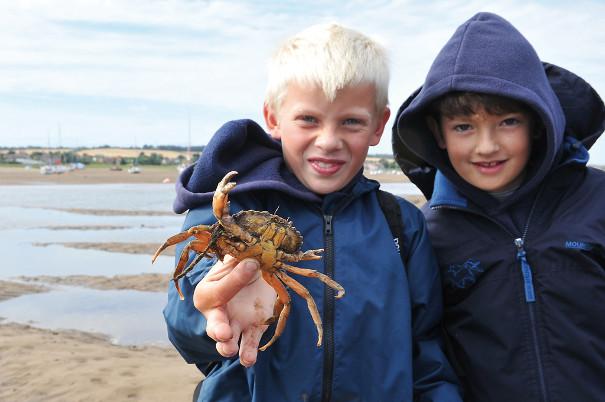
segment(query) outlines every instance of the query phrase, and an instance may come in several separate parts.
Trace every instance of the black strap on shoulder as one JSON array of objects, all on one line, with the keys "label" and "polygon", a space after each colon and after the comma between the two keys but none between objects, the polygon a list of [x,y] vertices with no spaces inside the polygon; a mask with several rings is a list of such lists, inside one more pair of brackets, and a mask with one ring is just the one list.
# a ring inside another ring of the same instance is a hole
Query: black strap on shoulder
[{"label": "black strap on shoulder", "polygon": [[388,192],[379,189],[377,193],[378,199],[380,206],[389,226],[391,232],[394,238],[395,245],[400,255],[404,267],[407,267],[405,253],[403,249],[404,245],[404,231],[403,220],[401,210],[399,203],[394,195]]}]

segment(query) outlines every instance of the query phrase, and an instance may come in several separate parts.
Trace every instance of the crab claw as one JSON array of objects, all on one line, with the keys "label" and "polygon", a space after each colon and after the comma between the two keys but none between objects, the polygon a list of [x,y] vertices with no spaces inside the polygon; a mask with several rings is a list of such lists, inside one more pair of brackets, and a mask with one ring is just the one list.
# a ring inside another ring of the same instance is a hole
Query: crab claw
[{"label": "crab claw", "polygon": [[208,239],[211,227],[207,225],[198,225],[190,228],[186,231],[179,233],[167,239],[163,245],[159,247],[152,258],[152,265],[159,255],[167,248],[171,246],[181,242],[187,239],[192,236],[201,239]]},{"label": "crab claw", "polygon": [[324,249],[316,249],[312,250],[308,250],[302,253],[300,257],[300,260],[317,260],[323,258],[319,254],[323,253]]},{"label": "crab claw", "polygon": [[213,197],[213,211],[216,218],[220,221],[223,216],[229,214],[228,197],[228,193],[236,186],[236,182],[230,182],[231,178],[239,173],[236,171],[229,171],[218,184]]},{"label": "crab claw", "polygon": [[184,300],[184,296],[180,288],[179,284],[178,279],[173,279],[174,284],[179,296],[180,300]]},{"label": "crab claw", "polygon": [[188,232],[190,231],[185,231],[173,236],[166,240],[164,244],[157,249],[159,250],[157,250],[152,258],[152,264],[153,264],[159,255],[167,248],[183,241],[190,237],[192,235]]}]

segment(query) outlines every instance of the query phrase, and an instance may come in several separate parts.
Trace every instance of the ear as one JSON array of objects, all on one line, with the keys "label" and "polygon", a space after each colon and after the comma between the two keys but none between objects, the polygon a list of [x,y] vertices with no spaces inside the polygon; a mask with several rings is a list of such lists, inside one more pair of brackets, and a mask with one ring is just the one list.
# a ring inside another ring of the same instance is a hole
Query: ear
[{"label": "ear", "polygon": [[369,146],[374,146],[379,143],[391,113],[389,108],[385,106],[385,108],[381,115],[377,125],[376,130],[372,136]]},{"label": "ear", "polygon": [[426,116],[425,121],[435,140],[440,149],[446,149],[446,144],[442,134],[440,124],[431,116]]},{"label": "ear", "polygon": [[277,139],[281,139],[281,134],[279,128],[279,123],[278,116],[272,106],[271,107],[266,101],[263,106],[263,114],[266,125],[272,138]]}]

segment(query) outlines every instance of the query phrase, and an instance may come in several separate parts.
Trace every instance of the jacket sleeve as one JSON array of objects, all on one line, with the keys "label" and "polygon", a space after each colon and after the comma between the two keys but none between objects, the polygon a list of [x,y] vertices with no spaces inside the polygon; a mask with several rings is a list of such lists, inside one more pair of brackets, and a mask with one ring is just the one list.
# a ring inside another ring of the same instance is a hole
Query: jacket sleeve
[{"label": "jacket sleeve", "polygon": [[438,265],[429,238],[424,217],[417,208],[409,206],[403,206],[403,210],[405,233],[408,249],[406,269],[410,291],[412,307],[413,359],[414,383],[414,402],[453,402],[462,401],[458,381],[450,364],[445,355],[440,331],[442,314],[442,293]]},{"label": "jacket sleeve", "polygon": [[[168,338],[186,361],[195,364],[201,369],[216,361],[225,359],[216,352],[214,340],[207,336],[205,331],[206,321],[204,317],[195,307],[193,303],[193,295],[195,287],[213,265],[216,260],[208,259],[203,259],[184,277],[180,279],[180,286],[185,300],[180,299],[172,280],[168,291],[168,300],[163,312],[167,328]],[[209,206],[192,210],[188,213],[183,226],[183,231],[198,224],[213,224],[216,220],[212,214],[212,210]],[[178,259],[185,245],[190,239],[177,245],[175,263]],[[192,253],[190,261],[194,258]]]}]

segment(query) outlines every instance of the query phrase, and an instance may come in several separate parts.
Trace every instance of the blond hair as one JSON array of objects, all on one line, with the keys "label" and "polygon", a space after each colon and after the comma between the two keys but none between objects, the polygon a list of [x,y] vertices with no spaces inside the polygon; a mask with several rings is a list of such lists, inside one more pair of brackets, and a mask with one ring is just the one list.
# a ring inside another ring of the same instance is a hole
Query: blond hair
[{"label": "blond hair", "polygon": [[376,91],[376,103],[377,111],[382,111],[388,103],[389,67],[386,51],[381,45],[359,32],[333,23],[311,26],[286,40],[275,52],[269,62],[268,83],[264,102],[277,110],[283,101],[289,83],[294,82],[304,85],[317,85],[330,101],[334,100],[339,90],[347,86],[363,84],[373,84]]}]

